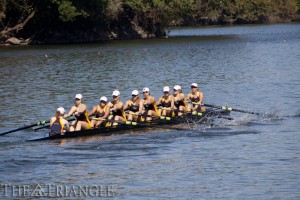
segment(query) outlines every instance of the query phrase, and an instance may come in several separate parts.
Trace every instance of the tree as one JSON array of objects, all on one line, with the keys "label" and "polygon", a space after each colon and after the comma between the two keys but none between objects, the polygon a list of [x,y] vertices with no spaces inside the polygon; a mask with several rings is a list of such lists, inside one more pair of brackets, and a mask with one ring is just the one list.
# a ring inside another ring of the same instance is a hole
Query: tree
[{"label": "tree", "polygon": [[24,28],[27,23],[35,16],[35,8],[34,10],[33,5],[30,1],[22,0],[16,1],[14,0],[2,0],[0,4],[1,11],[0,12],[1,30],[0,34],[0,38],[7,38],[17,33]]}]

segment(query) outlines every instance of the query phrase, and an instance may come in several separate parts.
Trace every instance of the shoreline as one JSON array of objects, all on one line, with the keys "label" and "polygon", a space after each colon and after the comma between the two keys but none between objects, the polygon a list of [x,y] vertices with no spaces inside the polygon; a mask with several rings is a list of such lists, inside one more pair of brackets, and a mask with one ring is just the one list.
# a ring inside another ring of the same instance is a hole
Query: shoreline
[{"label": "shoreline", "polygon": [[[160,31],[159,35],[142,30],[140,26],[135,32],[139,34],[125,35],[118,34],[113,31],[103,32],[99,32],[98,39],[95,33],[91,38],[86,37],[81,39],[73,36],[73,40],[71,34],[67,34],[65,35],[61,34],[59,38],[49,38],[43,41],[41,40],[37,40],[30,38],[24,39],[22,38],[12,37],[8,39],[4,42],[0,42],[0,47],[23,46],[27,46],[50,45],[60,45],[83,44],[93,44],[101,42],[115,41],[130,40],[146,39],[161,38],[168,38],[167,32],[171,29],[178,29],[186,27],[193,28],[210,28],[218,26],[223,27],[245,26],[254,25],[252,26],[261,25],[265,25],[288,24],[300,24],[300,19],[292,19],[288,20],[282,20],[274,22],[260,23],[248,23],[218,24],[201,25],[203,24],[194,25],[170,26]],[[83,31],[78,31],[82,34],[88,35],[89,31],[85,32]],[[62,39],[67,37],[71,37],[71,39]]]}]

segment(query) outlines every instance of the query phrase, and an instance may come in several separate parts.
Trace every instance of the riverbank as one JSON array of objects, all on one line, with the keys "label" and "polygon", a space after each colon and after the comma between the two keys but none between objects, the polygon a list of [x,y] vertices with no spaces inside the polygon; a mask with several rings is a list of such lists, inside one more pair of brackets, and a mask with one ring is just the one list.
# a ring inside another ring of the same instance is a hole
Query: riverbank
[{"label": "riverbank", "polygon": [[24,45],[57,44],[92,43],[110,40],[124,40],[150,38],[157,38],[166,36],[165,30],[169,27],[174,27],[220,25],[284,23],[296,21],[300,21],[300,0],[289,0],[267,1],[263,0],[235,1],[224,0],[220,1],[213,0],[201,1],[192,0],[190,1],[165,0],[155,1],[118,0],[104,1],[93,1],[85,2],[77,0],[47,0],[42,2],[30,0],[28,1],[19,1],[7,0],[0,3],[0,43],[7,45]]},{"label": "riverbank", "polygon": [[[71,29],[51,31],[44,31],[44,33],[39,35],[34,34],[26,38],[15,36],[11,37],[4,41],[0,42],[0,46],[22,45],[36,45],[59,44],[74,44],[95,43],[103,41],[118,40],[144,39],[157,38],[162,38],[167,36],[166,29],[163,29],[159,24],[153,25],[149,29],[149,25],[148,27],[139,26],[137,22],[132,21],[116,26],[110,30],[92,29]],[[232,26],[246,24],[269,24],[292,23],[296,23],[300,22],[300,18],[292,18],[288,19],[273,16],[260,19],[261,20],[251,21],[243,19],[230,20],[226,21],[218,19],[206,18],[201,19],[198,23],[192,22],[186,22],[181,25],[183,26],[204,27],[208,27],[214,25],[228,25]],[[171,27],[180,27],[182,26],[175,25]]]}]

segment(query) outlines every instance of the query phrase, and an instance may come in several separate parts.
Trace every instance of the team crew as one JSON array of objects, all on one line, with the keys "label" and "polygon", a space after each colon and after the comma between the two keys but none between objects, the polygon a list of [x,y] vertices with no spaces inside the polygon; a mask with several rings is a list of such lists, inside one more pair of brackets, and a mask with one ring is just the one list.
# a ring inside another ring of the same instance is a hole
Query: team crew
[{"label": "team crew", "polygon": [[183,93],[180,85],[175,85],[174,88],[174,94],[173,92],[174,99],[174,103],[175,109],[174,111],[175,115],[180,116],[182,116],[184,112],[189,111],[189,109],[186,103],[185,99],[185,95]]},{"label": "team crew", "polygon": [[124,107],[124,111],[129,113],[126,114],[127,120],[128,121],[130,122],[135,121],[133,122],[141,121],[141,117],[140,115],[142,112],[143,107],[142,100],[140,98],[138,90],[133,90],[132,93],[132,98],[125,103]]},{"label": "team crew", "polygon": [[126,120],[125,112],[124,112],[123,108],[123,104],[120,100],[120,92],[117,90],[116,90],[112,92],[113,100],[108,103],[108,105],[107,105],[110,110],[110,114],[108,118],[109,120],[113,120],[112,126],[113,125],[115,126],[118,125],[118,121],[125,122]]},{"label": "team crew", "polygon": [[153,116],[159,116],[159,114],[157,109],[156,100],[153,96],[150,95],[150,89],[146,87],[144,89],[143,87],[143,92],[144,98],[142,99],[142,103],[144,108],[144,112],[142,114],[142,121],[143,121],[147,120],[145,121],[149,122],[151,121]]},{"label": "team crew", "polygon": [[107,119],[108,118],[110,109],[109,108],[107,105],[107,97],[103,96],[102,96],[98,105],[94,106],[90,112],[89,113],[89,117],[94,116],[96,117],[94,118],[92,118],[91,123],[92,128],[94,128],[100,126],[104,126],[105,123],[103,123],[105,119]]},{"label": "team crew", "polygon": [[188,94],[187,99],[191,101],[191,104],[189,104],[189,107],[191,111],[201,112],[205,112],[205,107],[203,105],[203,101],[204,97],[203,93],[199,91],[198,84],[196,83],[192,83],[191,86],[191,92],[192,93]]},{"label": "team crew", "polygon": [[76,130],[76,131],[84,129],[89,129],[91,128],[91,124],[89,119],[86,105],[82,103],[82,95],[80,94],[76,94],[75,99],[75,105],[71,108],[69,112],[66,116],[67,117],[74,115],[76,119],[71,123],[70,131],[72,131]]},{"label": "team crew", "polygon": [[159,116],[168,117],[174,116],[174,111],[173,113],[174,105],[174,95],[173,97],[170,93],[170,88],[167,86],[166,85],[163,89],[163,94],[165,94],[161,97],[159,99],[157,103],[159,110],[158,109],[159,115]]},{"label": "team crew", "polygon": [[[187,112],[205,112],[205,108],[203,105],[204,94],[200,91],[197,83],[191,83],[191,93],[188,94],[186,98],[183,93],[180,85],[175,85],[173,95],[171,95],[169,86],[165,86],[163,89],[163,97],[162,95],[156,103],[156,98],[150,95],[150,89],[147,87],[143,88],[143,98],[140,98],[138,90],[132,90],[132,98],[127,101],[124,106],[120,99],[120,92],[116,90],[112,92],[113,99],[109,103],[105,96],[102,96],[98,105],[94,106],[88,114],[86,105],[82,103],[82,94],[76,94],[75,99],[75,105],[70,110],[68,114],[64,115],[65,112],[63,108],[58,108],[56,112],[56,116],[51,118],[50,125],[50,132],[77,131],[84,129],[96,128],[100,126],[118,125],[118,123],[125,122],[140,122],[144,121],[151,122],[154,116],[159,116],[162,118],[167,117],[180,116]],[[63,118],[71,116],[74,115],[76,119],[72,121],[70,127],[68,126],[68,122]],[[190,105],[187,105],[186,101],[190,101]],[[88,118],[92,116],[96,116],[90,120]],[[159,110],[157,107],[158,104]]]},{"label": "team crew", "polygon": [[50,135],[54,135],[60,133],[62,133],[66,131],[70,131],[69,125],[67,120],[64,119],[65,109],[63,107],[59,107],[56,111],[56,116],[51,118],[50,123]]}]

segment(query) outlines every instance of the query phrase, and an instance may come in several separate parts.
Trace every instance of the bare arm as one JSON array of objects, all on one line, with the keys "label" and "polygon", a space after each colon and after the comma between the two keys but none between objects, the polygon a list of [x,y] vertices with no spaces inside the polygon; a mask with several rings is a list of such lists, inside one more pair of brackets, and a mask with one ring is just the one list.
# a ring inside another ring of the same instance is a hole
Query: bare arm
[{"label": "bare arm", "polygon": [[199,99],[200,99],[200,103],[203,104],[204,96],[202,92],[200,92]]},{"label": "bare arm", "polygon": [[64,117],[68,117],[74,114],[76,110],[76,108],[74,105],[70,110],[68,114],[66,115],[64,115]]},{"label": "bare arm", "polygon": [[171,107],[169,108],[174,109],[174,97],[172,95],[170,100],[171,102]]},{"label": "bare arm", "polygon": [[51,126],[54,122],[56,118],[57,117],[52,117],[50,120],[50,124]]},{"label": "bare arm", "polygon": [[110,115],[111,103],[109,102],[106,107],[105,113],[103,117],[101,118],[105,119]]},{"label": "bare arm", "polygon": [[143,108],[144,106],[143,101],[145,100],[140,100],[139,109],[139,113],[143,113]]}]

